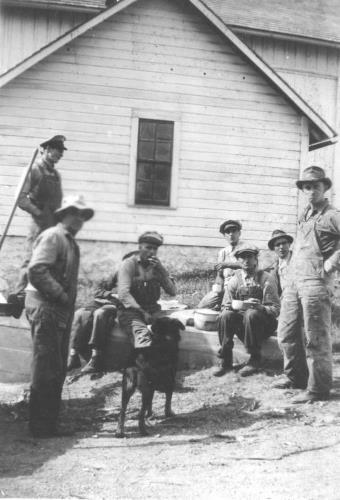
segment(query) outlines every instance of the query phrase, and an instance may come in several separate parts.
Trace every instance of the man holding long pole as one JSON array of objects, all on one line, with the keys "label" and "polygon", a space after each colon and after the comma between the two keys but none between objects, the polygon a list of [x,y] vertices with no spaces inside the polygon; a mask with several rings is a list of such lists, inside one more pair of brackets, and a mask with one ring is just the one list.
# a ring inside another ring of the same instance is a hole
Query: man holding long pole
[{"label": "man holding long pole", "polygon": [[15,289],[14,293],[9,296],[8,301],[12,303],[16,306],[13,313],[16,317],[20,316],[24,303],[25,288],[27,285],[27,269],[32,253],[33,243],[41,232],[46,229],[55,225],[55,217],[54,212],[61,206],[62,194],[61,177],[55,166],[62,157],[64,152],[67,148],[63,145],[66,139],[63,135],[58,135],[40,144],[42,151],[41,157],[35,162],[29,173],[22,189],[18,196],[17,205],[23,210],[31,214],[32,218],[25,246],[25,258],[20,270],[19,281]]}]

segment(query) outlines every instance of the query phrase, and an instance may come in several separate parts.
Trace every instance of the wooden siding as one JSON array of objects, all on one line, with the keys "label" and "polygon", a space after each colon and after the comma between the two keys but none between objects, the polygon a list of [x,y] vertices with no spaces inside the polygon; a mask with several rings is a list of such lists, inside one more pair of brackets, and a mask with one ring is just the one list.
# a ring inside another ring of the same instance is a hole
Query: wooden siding
[{"label": "wooden siding", "polygon": [[[340,69],[340,57],[339,50],[327,47],[321,47],[304,43],[271,39],[264,37],[246,35],[241,37],[248,45],[280,74],[324,119],[340,133],[340,83],[339,79]],[[334,182],[333,197],[335,203],[340,207],[340,169],[335,167],[340,164],[340,145],[336,145],[323,148],[309,153],[306,159],[306,164],[317,163],[324,167]]]},{"label": "wooden siding", "polygon": [[84,21],[88,18],[88,14],[67,12],[56,10],[26,8],[18,7],[15,8],[2,6],[0,0],[0,74],[5,72],[42,47]]},{"label": "wooden siding", "polygon": [[[81,233],[81,238],[132,242],[140,232],[152,228],[162,232],[168,244],[211,246],[222,246],[217,227],[227,217],[242,219],[244,226],[244,236],[265,247],[271,231],[279,226],[294,234],[297,208],[297,199],[293,181],[299,174],[301,153],[301,118],[273,88],[225,42],[206,21],[193,10],[171,1],[144,0],[70,43],[0,90],[1,135],[0,152],[0,192],[3,202],[0,209],[0,222],[3,226],[20,174],[36,143],[55,133],[66,134],[68,150],[60,163],[65,192],[83,192],[87,200],[95,205],[96,216]],[[129,162],[131,146],[131,123],[135,109],[145,110],[149,118],[152,111],[180,115],[181,124],[177,203],[177,209],[138,207],[128,205]],[[27,216],[19,211],[13,223],[12,234],[21,235],[26,233]]]}]

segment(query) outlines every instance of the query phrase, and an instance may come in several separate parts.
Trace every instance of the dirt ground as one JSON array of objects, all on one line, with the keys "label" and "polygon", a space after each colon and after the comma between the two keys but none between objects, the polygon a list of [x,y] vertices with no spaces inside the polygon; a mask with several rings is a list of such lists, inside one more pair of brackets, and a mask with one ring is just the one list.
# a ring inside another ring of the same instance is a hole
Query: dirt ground
[{"label": "dirt ground", "polygon": [[156,394],[154,401],[155,419],[150,422],[150,436],[142,438],[138,435],[136,418],[140,399],[139,395],[134,396],[129,407],[126,439],[115,439],[114,434],[119,407],[121,374],[113,372],[91,381],[88,375],[65,385],[62,421],[69,428],[74,428],[74,437],[42,440],[34,439],[27,434],[27,405],[22,399],[23,386],[0,386],[3,401],[0,407],[0,497],[35,498],[138,499],[227,499],[295,500],[340,499],[340,477],[339,473],[340,451],[340,354],[334,357],[335,379],[333,397],[330,401],[296,406],[290,403],[294,391],[282,391],[269,388],[276,373],[273,368],[244,380],[235,372],[218,379],[212,376],[213,368],[194,372],[180,372],[178,379],[178,387],[174,395],[173,408],[178,416],[166,419],[162,417],[164,395]]}]

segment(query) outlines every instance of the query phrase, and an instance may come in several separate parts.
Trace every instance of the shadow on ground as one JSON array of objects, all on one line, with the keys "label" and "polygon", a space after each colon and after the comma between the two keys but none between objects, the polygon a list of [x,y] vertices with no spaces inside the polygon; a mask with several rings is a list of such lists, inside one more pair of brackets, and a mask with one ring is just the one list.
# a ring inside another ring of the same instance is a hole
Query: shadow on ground
[{"label": "shadow on ground", "polygon": [[102,422],[100,411],[105,405],[107,398],[117,390],[120,384],[116,382],[107,384],[97,389],[92,389],[89,397],[81,398],[76,397],[64,400],[61,415],[61,421],[64,428],[74,431],[75,435],[62,438],[38,439],[31,437],[28,431],[28,402],[24,401],[11,405],[0,405],[0,477],[15,477],[32,474],[35,470],[40,468],[48,461],[64,454],[68,449],[72,448],[79,439],[87,435],[93,434],[101,428]]},{"label": "shadow on ground", "polygon": [[[227,403],[208,405],[204,404],[199,408],[189,412],[177,413],[176,417],[166,418],[159,417],[152,420],[149,429],[150,436],[155,436],[164,438],[159,442],[152,442],[148,441],[144,443],[138,442],[130,445],[135,447],[154,446],[168,444],[172,446],[181,445],[187,443],[205,443],[224,440],[232,442],[236,440],[235,436],[229,433],[258,424],[265,427],[268,420],[273,418],[287,422],[299,419],[301,415],[297,409],[290,409],[283,411],[266,411],[256,412],[260,407],[260,403],[257,399],[240,396],[232,396]],[[125,428],[127,438],[136,438],[140,437],[138,430],[138,412],[135,408],[128,416]],[[112,431],[103,430],[98,434],[98,438],[115,438],[114,427]],[[116,422],[118,415],[111,415],[111,423]],[[189,436],[178,441],[177,436]],[[163,439],[168,435],[170,440]],[[119,439],[115,446],[119,446]],[[125,442],[122,446],[126,446]]]}]

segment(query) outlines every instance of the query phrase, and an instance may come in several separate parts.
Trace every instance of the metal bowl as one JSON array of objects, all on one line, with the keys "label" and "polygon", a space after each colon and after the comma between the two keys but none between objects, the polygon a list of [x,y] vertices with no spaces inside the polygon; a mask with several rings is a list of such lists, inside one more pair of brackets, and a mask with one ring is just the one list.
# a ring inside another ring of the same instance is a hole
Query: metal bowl
[{"label": "metal bowl", "polygon": [[196,309],[194,312],[194,326],[198,329],[202,330],[213,331],[217,330],[218,319],[220,314],[220,312],[209,309]]}]

